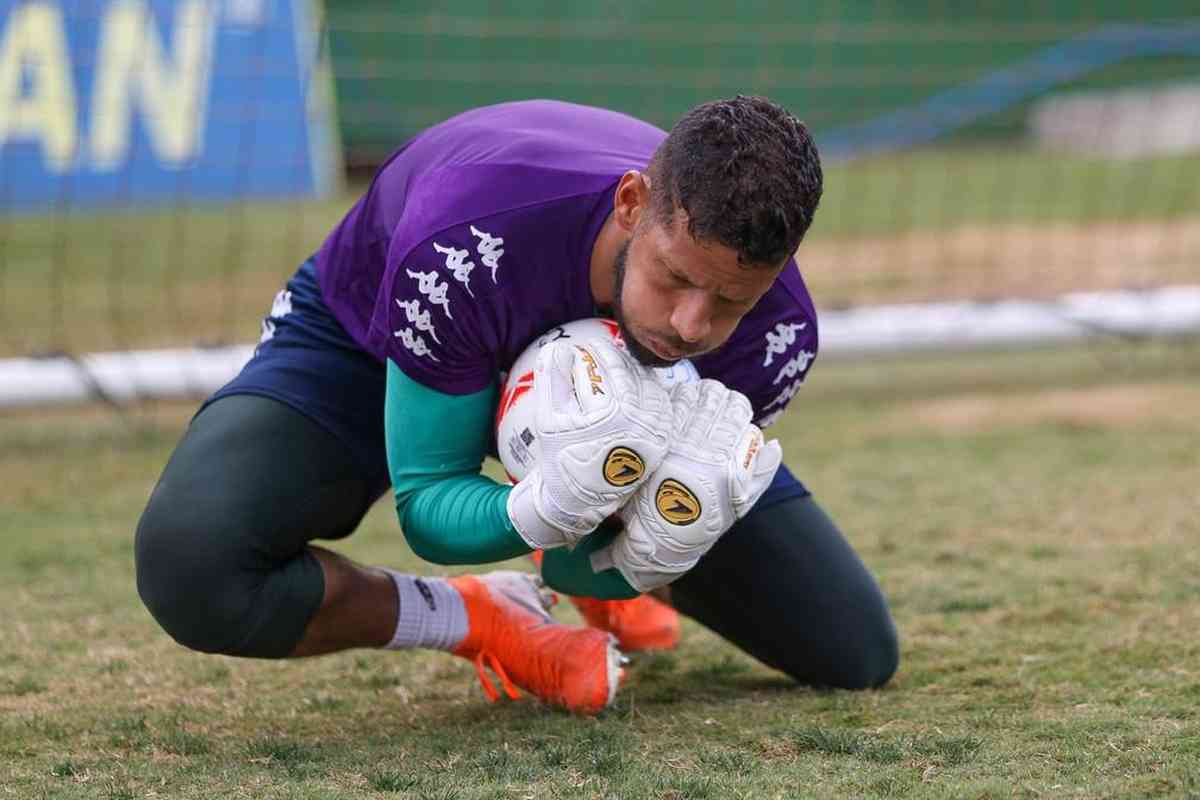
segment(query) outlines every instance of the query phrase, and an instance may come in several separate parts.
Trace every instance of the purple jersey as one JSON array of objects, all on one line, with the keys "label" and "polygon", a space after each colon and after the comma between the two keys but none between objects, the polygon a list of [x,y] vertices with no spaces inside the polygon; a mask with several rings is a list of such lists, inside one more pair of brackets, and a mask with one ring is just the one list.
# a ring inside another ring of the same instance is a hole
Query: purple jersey
[{"label": "purple jersey", "polygon": [[[525,101],[469,110],[420,134],[389,159],[364,195],[327,239],[318,256],[318,273],[325,301],[352,337],[380,360],[390,359],[413,380],[447,394],[466,394],[483,390],[507,370],[528,344],[553,326],[597,314],[589,287],[592,245],[612,209],[615,186],[625,171],[645,168],[665,133],[656,127],[616,112],[553,101]],[[774,420],[798,389],[817,350],[816,316],[796,265],[790,264],[721,348],[692,360],[702,376],[715,378],[749,396],[761,425]]]}]

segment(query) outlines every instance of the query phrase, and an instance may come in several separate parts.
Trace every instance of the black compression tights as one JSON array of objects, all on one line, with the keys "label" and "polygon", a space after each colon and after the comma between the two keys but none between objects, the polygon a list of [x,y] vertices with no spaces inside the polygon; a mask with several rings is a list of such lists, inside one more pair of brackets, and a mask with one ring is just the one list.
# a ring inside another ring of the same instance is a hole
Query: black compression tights
[{"label": "black compression tights", "polygon": [[216,400],[195,418],[168,462],[138,525],[135,544],[138,590],[147,607],[163,628],[182,644],[198,651],[277,659],[291,653],[324,596],[322,568],[305,546],[313,539],[339,538],[352,532],[382,489],[369,487],[345,446],[325,429],[283,403],[256,395],[233,395]]},{"label": "black compression tights", "polygon": [[[215,401],[194,420],[166,467],[139,524],[136,539],[138,590],[151,613],[174,638],[192,649],[251,657],[281,657],[291,652],[320,603],[324,591],[321,569],[305,546],[314,539],[338,538],[350,534],[385,487],[372,486],[340,442],[318,425],[281,402],[239,394]],[[897,636],[885,602],[873,579],[836,527],[810,497],[789,499],[753,512],[731,529],[693,571],[672,585],[672,599],[682,613],[691,616],[757,658],[806,684],[858,688],[883,684],[896,669]]]},{"label": "black compression tights", "polygon": [[880,686],[892,676],[898,664],[897,634],[885,600],[876,582],[835,525],[810,496],[785,500],[764,509],[755,509],[726,533],[693,570],[670,585],[673,605],[763,662],[782,671],[803,684],[853,689]]}]

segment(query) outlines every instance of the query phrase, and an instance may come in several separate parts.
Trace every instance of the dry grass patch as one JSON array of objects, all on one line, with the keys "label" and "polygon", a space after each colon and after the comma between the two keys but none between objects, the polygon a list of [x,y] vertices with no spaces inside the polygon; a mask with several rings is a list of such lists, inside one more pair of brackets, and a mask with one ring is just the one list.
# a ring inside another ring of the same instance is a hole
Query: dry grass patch
[{"label": "dry grass patch", "polygon": [[1045,424],[1126,429],[1150,426],[1179,428],[1183,432],[1200,436],[1200,383],[1168,381],[1041,390],[1014,396],[1010,393],[990,392],[957,394],[949,397],[923,399],[891,412],[880,425],[885,430],[909,429],[915,424],[947,435],[986,431],[1009,427]]},{"label": "dry grass patch", "polygon": [[1043,298],[1074,291],[1139,288],[1200,283],[1200,217],[1163,221],[970,225],[943,231],[919,231],[883,236],[836,239],[815,239],[802,245],[797,258],[811,290],[822,305],[835,305],[956,299]]}]

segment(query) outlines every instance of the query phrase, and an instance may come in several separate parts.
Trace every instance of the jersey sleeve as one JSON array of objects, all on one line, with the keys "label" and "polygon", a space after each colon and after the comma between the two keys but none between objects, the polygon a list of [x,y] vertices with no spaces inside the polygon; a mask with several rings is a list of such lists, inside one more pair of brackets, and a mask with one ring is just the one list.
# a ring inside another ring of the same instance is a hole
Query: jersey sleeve
[{"label": "jersey sleeve", "polygon": [[717,379],[748,396],[754,410],[756,424],[765,429],[778,419],[801,387],[817,355],[819,342],[816,313],[794,263],[790,261],[785,273],[742,321],[729,341],[715,352],[696,359],[696,366],[702,377]]},{"label": "jersey sleeve", "polygon": [[495,355],[498,348],[498,323],[494,309],[499,290],[497,276],[504,253],[504,240],[471,223],[451,227],[410,246],[396,240],[388,252],[388,267],[379,301],[385,308],[376,307],[374,336],[384,338],[383,352],[404,373],[428,388],[458,396],[481,391],[491,384],[498,372]]}]

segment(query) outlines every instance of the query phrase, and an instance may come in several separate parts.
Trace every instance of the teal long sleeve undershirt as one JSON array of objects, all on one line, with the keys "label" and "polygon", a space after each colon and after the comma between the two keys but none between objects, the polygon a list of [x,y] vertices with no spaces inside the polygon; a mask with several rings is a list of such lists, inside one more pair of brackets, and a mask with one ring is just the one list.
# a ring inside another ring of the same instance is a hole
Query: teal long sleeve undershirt
[{"label": "teal long sleeve undershirt", "polygon": [[441,564],[477,564],[506,560],[531,551],[515,530],[505,507],[510,488],[479,473],[488,451],[497,394],[496,383],[479,392],[460,396],[444,394],[417,383],[388,361],[385,409],[386,448],[398,517],[405,536],[413,551],[425,560]]},{"label": "teal long sleeve undershirt", "polygon": [[[510,488],[479,473],[489,449],[498,391],[496,383],[477,393],[459,396],[445,394],[419,384],[388,361],[385,409],[386,448],[398,518],[409,545],[420,558],[438,564],[479,564],[507,560],[532,551],[516,532],[506,509]],[[557,548],[546,552],[542,573],[550,587],[572,595],[623,599],[637,595],[615,568],[593,573],[588,555],[612,538],[599,531],[572,550]]]}]

